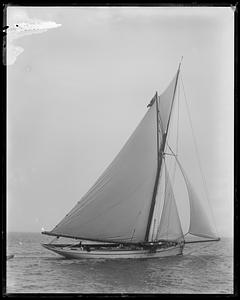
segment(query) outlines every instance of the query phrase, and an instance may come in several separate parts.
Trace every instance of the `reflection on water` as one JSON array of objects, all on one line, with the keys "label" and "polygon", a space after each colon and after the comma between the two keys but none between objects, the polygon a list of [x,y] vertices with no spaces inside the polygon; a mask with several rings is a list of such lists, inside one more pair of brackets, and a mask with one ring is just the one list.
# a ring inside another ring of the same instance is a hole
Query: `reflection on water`
[{"label": "reflection on water", "polygon": [[177,256],[161,259],[156,258],[152,259],[148,259],[106,260],[102,259],[96,260],[76,260],[63,258],[52,253],[41,247],[40,243],[41,239],[40,234],[26,233],[10,233],[8,240],[8,254],[15,254],[15,258],[7,262],[7,293],[44,293],[48,292],[55,293],[233,293],[232,243],[232,239],[224,239],[218,243],[200,244],[194,244],[186,245],[183,256]]}]

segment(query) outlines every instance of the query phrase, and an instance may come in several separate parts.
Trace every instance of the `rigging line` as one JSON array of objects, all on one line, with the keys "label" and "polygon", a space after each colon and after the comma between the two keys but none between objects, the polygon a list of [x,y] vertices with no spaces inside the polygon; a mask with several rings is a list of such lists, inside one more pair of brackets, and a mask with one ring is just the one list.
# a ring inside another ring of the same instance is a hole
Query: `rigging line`
[{"label": "rigging line", "polygon": [[[178,84],[177,87],[178,98],[177,99],[177,128],[176,145],[176,153],[175,155],[179,154],[178,153],[179,137],[179,114],[180,98],[180,84]],[[172,180],[172,185],[173,187],[175,183],[176,171],[176,160],[174,160]],[[169,144],[167,140],[167,143],[166,143],[169,148]],[[170,170],[169,173],[170,175]]]},{"label": "rigging line", "polygon": [[[162,216],[165,202],[166,186],[166,175],[164,172],[164,176],[165,180],[163,189],[164,189],[162,196],[163,196],[163,204],[161,208],[161,210],[159,216],[159,221],[156,232],[156,236],[157,238],[160,231],[160,228]],[[165,158],[166,157],[162,156],[162,172],[164,168],[165,170],[165,165],[166,163]]]},{"label": "rigging line", "polygon": [[[176,146],[176,155],[178,154],[179,134],[179,110],[180,102],[179,104],[180,100],[180,84],[178,84],[178,93],[177,114],[177,129]],[[173,178],[173,182],[172,184],[174,187],[176,175],[176,170],[177,164],[175,159],[174,167]]]},{"label": "rigging line", "polygon": [[168,145],[169,149],[172,153],[172,156],[177,157],[177,156],[173,151],[169,144]]},{"label": "rigging line", "polygon": [[49,244],[51,244],[60,238],[59,237],[58,235],[57,237],[55,237],[51,240]]},{"label": "rigging line", "polygon": [[176,145],[176,154],[178,154],[179,134],[179,115],[180,99],[180,83],[178,86],[178,98],[177,113],[177,130]]},{"label": "rigging line", "polygon": [[154,220],[152,232],[152,239],[150,240],[154,241],[154,233],[156,222],[156,218],[154,218]]},{"label": "rigging line", "polygon": [[[176,160],[174,160],[173,170],[172,181],[172,185],[173,187],[175,183],[176,171]],[[167,145],[172,153],[172,154],[165,153],[165,155],[174,156],[175,158],[177,154],[174,153],[171,148],[169,144],[167,142]],[[169,173],[170,175],[170,170]]]},{"label": "rigging line", "polygon": [[[168,181],[167,179],[166,189],[168,193],[169,196],[170,193],[167,188],[167,186],[170,186],[170,191],[171,189],[171,185],[170,178],[167,168],[166,163],[165,166],[165,173],[169,175],[167,175]],[[167,229],[167,238],[168,240],[169,225],[170,215],[172,203],[172,200],[170,203],[170,207],[168,212],[168,216]],[[166,193],[165,196],[166,198]],[[165,177],[166,179],[166,176]]]},{"label": "rigging line", "polygon": [[[178,164],[183,175],[185,182],[186,184],[186,180],[182,170],[179,164],[179,162],[176,154],[175,154],[170,146],[171,145],[168,145],[169,149],[172,153],[175,159],[176,164],[178,161]],[[183,236],[183,237],[189,233],[190,225],[189,226],[188,230]],[[189,201],[189,205],[190,207],[190,203]],[[187,186],[186,187],[188,190]],[[189,196],[189,191],[188,194]]]},{"label": "rigging line", "polygon": [[[161,133],[160,131],[161,135],[162,135],[164,131],[163,128],[163,121],[159,112],[158,117],[158,121],[160,121],[160,126],[159,130],[160,128],[159,132],[161,129]],[[158,96],[157,100],[158,102],[158,106],[160,107],[161,96],[162,95]]]},{"label": "rigging line", "polygon": [[[175,183],[176,173],[176,160],[174,160],[173,170],[172,175],[172,187],[173,187]],[[169,178],[170,176],[170,170],[169,172]]]},{"label": "rigging line", "polygon": [[131,243],[133,238],[134,237],[135,231],[136,230],[135,227],[131,238]]},{"label": "rigging line", "polygon": [[132,240],[136,230],[138,219],[142,212],[142,210],[141,208],[137,215],[135,219],[135,223],[133,225],[133,233],[131,238],[131,242]]},{"label": "rigging line", "polygon": [[197,146],[196,139],[194,134],[192,122],[190,114],[190,111],[187,100],[184,86],[183,82],[182,75],[180,77],[183,89],[184,98],[186,105],[187,109],[187,113],[190,124],[191,129],[192,133],[192,135],[194,143],[195,150],[198,162],[201,175],[204,187],[204,189],[206,196],[210,209],[214,225],[217,234],[218,236],[218,234],[214,217],[211,205],[209,200],[207,188],[206,182],[203,171],[201,165],[200,158]]}]

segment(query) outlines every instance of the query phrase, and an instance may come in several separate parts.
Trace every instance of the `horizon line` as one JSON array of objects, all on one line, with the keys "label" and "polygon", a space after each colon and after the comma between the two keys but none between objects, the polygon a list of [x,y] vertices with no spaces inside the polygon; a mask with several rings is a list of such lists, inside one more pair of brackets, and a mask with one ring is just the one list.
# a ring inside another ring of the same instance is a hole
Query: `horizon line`
[{"label": "horizon line", "polygon": [[[11,231],[6,231],[6,234],[11,233],[37,233],[41,234],[42,231],[17,231],[9,230]],[[234,238],[234,235],[221,235],[223,236],[219,236],[222,238]]]}]

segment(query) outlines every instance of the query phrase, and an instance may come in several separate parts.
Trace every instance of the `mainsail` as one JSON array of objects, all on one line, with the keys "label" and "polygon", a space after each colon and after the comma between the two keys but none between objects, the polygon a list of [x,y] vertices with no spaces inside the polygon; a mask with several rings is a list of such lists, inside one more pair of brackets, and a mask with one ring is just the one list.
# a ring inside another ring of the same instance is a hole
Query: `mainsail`
[{"label": "mainsail", "polygon": [[145,233],[155,180],[157,169],[157,127],[156,102],[154,102],[134,132],[120,152],[111,164],[89,191],[77,204],[70,212],[50,233],[56,234],[95,240],[100,240],[134,242],[139,242],[144,240]]}]

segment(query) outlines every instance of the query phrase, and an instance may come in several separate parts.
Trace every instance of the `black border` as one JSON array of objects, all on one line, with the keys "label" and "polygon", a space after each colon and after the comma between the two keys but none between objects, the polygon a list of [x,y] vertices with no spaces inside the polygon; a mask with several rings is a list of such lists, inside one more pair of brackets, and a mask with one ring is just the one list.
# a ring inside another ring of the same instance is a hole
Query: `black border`
[{"label": "black border", "polygon": [[[239,110],[239,90],[238,61],[239,23],[239,18],[238,13],[239,5],[239,1],[218,1],[214,2],[194,1],[185,1],[184,3],[152,2],[148,3],[139,1],[98,1],[76,1],[72,2],[62,1],[28,1],[3,1],[2,8],[2,38],[2,63],[1,74],[2,78],[1,83],[2,98],[1,105],[1,175],[1,198],[2,218],[1,222],[2,240],[1,248],[2,270],[2,297],[7,298],[62,298],[77,298],[82,297],[87,298],[91,297],[102,298],[118,298],[122,297],[134,298],[138,297],[145,298],[161,297],[162,298],[190,298],[195,297],[214,298],[235,297],[239,296],[239,287],[238,283],[239,277],[239,231],[238,227],[239,211],[239,188],[239,154],[240,150],[237,143],[239,139]],[[234,24],[234,290],[233,294],[136,294],[127,294],[123,293],[115,294],[71,294],[65,293],[61,294],[45,293],[41,294],[33,293],[6,293],[6,223],[7,219],[6,212],[6,193],[7,171],[7,108],[6,87],[7,79],[6,72],[7,70],[4,59],[5,53],[5,30],[7,24],[6,17],[6,8],[9,6],[133,6],[140,7],[169,6],[212,7],[232,7],[234,11],[234,15],[235,19]]]}]

